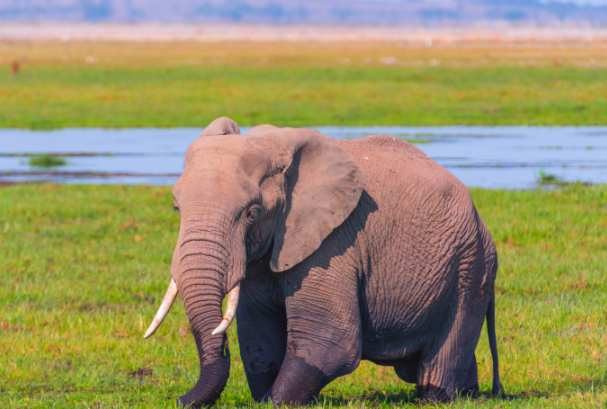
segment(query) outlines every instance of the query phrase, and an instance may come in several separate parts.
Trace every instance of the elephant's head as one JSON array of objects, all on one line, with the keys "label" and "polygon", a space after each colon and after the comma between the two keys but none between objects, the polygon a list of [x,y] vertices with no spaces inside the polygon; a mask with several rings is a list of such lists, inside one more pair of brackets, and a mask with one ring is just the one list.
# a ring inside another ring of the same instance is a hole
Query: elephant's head
[{"label": "elephant's head", "polygon": [[[180,399],[181,404],[194,406],[211,405],[218,399],[227,382],[230,364],[225,332],[233,319],[238,301],[240,282],[244,277],[247,263],[269,256],[271,271],[278,273],[290,269],[313,253],[327,236],[348,217],[357,204],[366,182],[365,176],[349,155],[332,140],[313,130],[278,128],[266,125],[255,128],[241,136],[237,123],[227,118],[220,118],[210,124],[199,138],[188,148],[185,158],[185,171],[173,187],[174,207],[180,212],[181,222],[180,231],[172,262],[171,272],[172,280],[162,305],[145,337],[150,336],[162,322],[177,294],[181,292],[200,357],[200,376],[194,388]],[[228,293],[226,312],[222,316],[222,302]]]}]

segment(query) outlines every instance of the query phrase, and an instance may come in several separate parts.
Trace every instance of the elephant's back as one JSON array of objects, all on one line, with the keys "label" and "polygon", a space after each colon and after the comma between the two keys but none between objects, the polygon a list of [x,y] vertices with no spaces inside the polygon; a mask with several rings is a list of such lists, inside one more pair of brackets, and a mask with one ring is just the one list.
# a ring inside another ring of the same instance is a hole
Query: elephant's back
[{"label": "elephant's back", "polygon": [[413,145],[396,137],[388,135],[373,135],[367,137],[350,140],[335,140],[345,151],[357,161],[357,159],[368,157],[367,154],[372,153],[380,154],[383,156],[392,156],[400,158],[415,159],[429,159],[425,153]]},{"label": "elephant's back", "polygon": [[[457,298],[458,281],[462,278],[458,271],[459,261],[478,236],[479,227],[473,203],[467,190],[451,173],[425,155],[421,150],[406,142],[392,136],[380,135],[349,141],[339,141],[340,146],[354,159],[367,177],[366,195],[361,200],[361,208],[356,210],[367,214],[363,234],[359,235],[358,247],[364,267],[361,281],[365,300],[361,307],[365,341],[364,352],[369,356],[375,355],[373,345],[380,346],[378,353],[392,340],[398,350],[392,350],[394,359],[414,352],[425,340],[424,334],[432,338],[447,317],[450,306]],[[374,208],[373,213],[364,209]],[[360,218],[354,213],[354,220]]]},{"label": "elephant's back", "polygon": [[[456,197],[460,205],[468,208],[473,207],[467,190],[459,180],[443,167],[431,159],[422,151],[410,143],[389,135],[375,135],[354,140],[335,140],[339,145],[349,154],[366,175],[368,181],[367,190],[371,195],[380,199],[382,195],[391,192],[386,199],[390,203],[396,198],[402,206],[422,197],[424,201],[438,194],[443,198],[440,202],[446,205],[450,197]],[[405,196],[395,198],[393,193],[400,193]]]}]

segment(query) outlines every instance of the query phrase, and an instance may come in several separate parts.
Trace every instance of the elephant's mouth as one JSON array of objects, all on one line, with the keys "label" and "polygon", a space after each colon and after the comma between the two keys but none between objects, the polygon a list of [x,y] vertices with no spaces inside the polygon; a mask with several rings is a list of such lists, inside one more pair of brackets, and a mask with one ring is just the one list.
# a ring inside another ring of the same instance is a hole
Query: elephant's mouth
[{"label": "elephant's mouth", "polygon": [[[175,282],[174,279],[172,279],[159,309],[144,336],[146,339],[153,335],[162,323],[170,310],[177,296],[179,291]],[[240,282],[238,282],[228,294],[228,299],[225,312],[222,320],[218,327],[210,335],[217,335],[224,334],[231,324],[236,313],[240,292]]]}]

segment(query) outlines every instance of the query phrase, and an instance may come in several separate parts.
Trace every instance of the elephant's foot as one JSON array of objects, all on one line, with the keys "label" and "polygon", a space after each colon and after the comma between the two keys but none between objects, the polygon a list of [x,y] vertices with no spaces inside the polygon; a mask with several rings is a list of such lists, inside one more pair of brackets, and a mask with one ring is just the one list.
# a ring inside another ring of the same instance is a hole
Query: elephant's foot
[{"label": "elephant's foot", "polygon": [[[446,403],[454,399],[457,395],[450,394],[444,389],[435,385],[430,384],[430,385],[417,386],[416,393],[417,397],[421,402],[434,403]],[[477,383],[463,389],[459,392],[459,396],[473,398],[477,397],[479,393],[479,385]]]},{"label": "elephant's foot", "polygon": [[294,357],[286,357],[284,361],[280,372],[271,390],[270,397],[273,403],[278,406],[285,404],[293,404],[306,405],[313,401],[320,393],[322,389],[329,381],[326,376],[320,369],[305,362],[304,358]]},{"label": "elephant's foot", "polygon": [[416,396],[421,402],[426,403],[445,403],[451,401],[453,397],[453,395],[449,393],[444,388],[431,384],[426,385],[418,385],[416,388]]},{"label": "elephant's foot", "polygon": [[[450,393],[443,388],[435,385],[430,384],[417,387],[417,396],[421,401],[428,402],[440,402],[442,403],[450,401],[457,396],[455,393]],[[462,397],[468,397],[473,398],[478,396],[479,390],[477,364],[475,356],[473,356],[472,362],[468,371],[467,376],[462,389],[458,391],[458,395]]]},{"label": "elephant's foot", "polygon": [[268,392],[266,392],[260,400],[259,402],[264,403],[268,403],[270,397],[273,390],[273,387],[269,389]]},{"label": "elephant's foot", "polygon": [[460,393],[460,396],[463,397],[475,398],[478,396],[479,392],[479,385],[477,382],[475,385],[468,387],[464,388]]},{"label": "elephant's foot", "polygon": [[252,397],[256,402],[267,402],[272,390],[273,385],[278,375],[279,371],[275,369],[262,373],[247,373],[247,378]]}]

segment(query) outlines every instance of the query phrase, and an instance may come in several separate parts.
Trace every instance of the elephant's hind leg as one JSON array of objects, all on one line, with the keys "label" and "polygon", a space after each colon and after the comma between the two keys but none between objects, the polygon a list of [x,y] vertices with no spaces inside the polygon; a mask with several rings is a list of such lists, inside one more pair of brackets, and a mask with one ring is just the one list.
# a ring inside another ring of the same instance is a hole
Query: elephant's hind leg
[{"label": "elephant's hind leg", "polygon": [[452,307],[457,313],[453,319],[453,324],[445,326],[443,332],[438,334],[433,343],[429,345],[422,353],[418,369],[417,390],[417,395],[420,400],[444,402],[455,398],[462,393],[473,394],[478,390],[477,371],[475,352],[484,319],[483,313],[489,301],[476,303],[464,297],[457,306]]},{"label": "elephant's hind leg", "polygon": [[457,271],[458,282],[447,308],[442,328],[434,337],[433,341],[423,350],[418,373],[418,397],[423,400],[448,401],[462,394],[475,394],[478,389],[478,378],[475,352],[491,297],[494,291],[494,274],[497,262],[494,246],[482,221],[475,212],[476,221],[478,229],[467,245],[459,256]]}]

